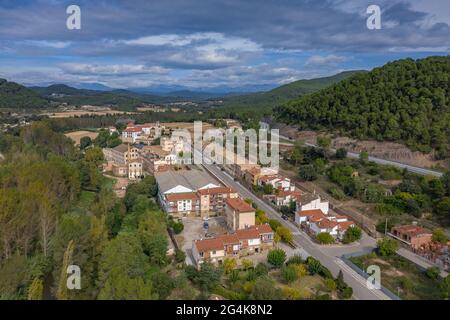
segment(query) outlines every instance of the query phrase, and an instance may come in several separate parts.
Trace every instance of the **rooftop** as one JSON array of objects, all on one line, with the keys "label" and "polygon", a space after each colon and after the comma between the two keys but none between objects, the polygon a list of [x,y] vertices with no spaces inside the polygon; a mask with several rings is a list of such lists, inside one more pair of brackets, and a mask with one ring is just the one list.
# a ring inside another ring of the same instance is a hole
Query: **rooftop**
[{"label": "rooftop", "polygon": [[255,210],[253,207],[243,200],[239,198],[227,198],[226,201],[227,205],[228,205],[233,209],[236,211],[241,212],[254,212]]},{"label": "rooftop", "polygon": [[208,195],[217,194],[221,194],[228,193],[226,194],[232,193],[236,193],[236,190],[226,187],[217,187],[213,188],[208,188],[199,190],[198,193],[201,195]]},{"label": "rooftop", "polygon": [[184,193],[170,194],[166,195],[166,197],[167,201],[172,202],[182,200],[198,200],[198,197],[196,193],[190,192],[192,193]]},{"label": "rooftop", "polygon": [[398,232],[398,233],[405,234],[411,237],[420,236],[418,235],[432,234],[431,231],[428,230],[419,226],[413,225],[406,225],[402,226],[395,227],[392,229]]},{"label": "rooftop", "polygon": [[160,191],[164,193],[169,190],[178,186],[182,186],[191,190],[195,191],[208,185],[212,184],[216,186],[220,186],[220,183],[218,182],[208,174],[206,172],[199,170],[180,170],[176,171],[169,171],[159,172],[155,173],[155,177],[157,181]]}]

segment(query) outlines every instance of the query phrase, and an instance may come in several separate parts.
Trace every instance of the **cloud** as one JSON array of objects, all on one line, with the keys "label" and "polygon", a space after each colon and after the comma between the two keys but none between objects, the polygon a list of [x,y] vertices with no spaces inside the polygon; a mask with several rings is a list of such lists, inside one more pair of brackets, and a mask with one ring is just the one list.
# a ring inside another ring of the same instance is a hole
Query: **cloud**
[{"label": "cloud", "polygon": [[82,75],[93,75],[116,76],[122,76],[142,74],[155,74],[162,75],[168,73],[168,69],[157,66],[152,66],[125,64],[112,64],[108,65],[75,63],[65,63],[61,65],[61,69],[68,73]]},{"label": "cloud", "polygon": [[72,44],[71,43],[70,41],[57,41],[37,40],[26,40],[22,43],[27,44],[32,46],[43,47],[47,47],[57,49],[63,49],[68,47]]},{"label": "cloud", "polygon": [[305,67],[323,67],[334,66],[338,64],[348,60],[348,58],[344,56],[338,56],[333,54],[325,56],[315,55],[314,55],[308,58],[305,63]]}]

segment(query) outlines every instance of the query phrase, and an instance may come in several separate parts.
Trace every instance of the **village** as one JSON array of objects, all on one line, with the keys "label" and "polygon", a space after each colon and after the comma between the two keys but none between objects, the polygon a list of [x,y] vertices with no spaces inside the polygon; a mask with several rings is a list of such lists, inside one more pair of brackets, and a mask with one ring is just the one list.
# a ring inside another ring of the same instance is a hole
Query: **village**
[{"label": "village", "polygon": [[[158,186],[158,201],[161,208],[172,219],[183,225],[183,231],[171,237],[174,247],[181,248],[186,254],[186,263],[199,267],[204,261],[222,265],[226,258],[236,259],[239,265],[244,260],[262,261],[271,247],[282,246],[289,255],[309,255],[301,248],[297,248],[293,240],[277,242],[277,231],[264,219],[262,224],[255,201],[229,184],[238,186],[278,213],[276,217],[280,224],[288,224],[289,240],[293,233],[304,232],[310,237],[310,241],[322,246],[346,246],[344,238],[348,230],[360,230],[358,225],[348,216],[332,209],[328,201],[315,192],[307,192],[299,188],[290,178],[279,173],[278,169],[249,163],[245,161],[207,166],[192,164],[191,142],[171,134],[178,129],[186,129],[193,135],[193,125],[189,123],[157,123],[136,124],[130,121],[120,134],[122,144],[112,148],[103,148],[106,163],[102,166],[104,174],[117,178],[115,189],[118,196],[123,196],[128,184],[138,181],[148,175],[154,176]],[[430,252],[433,245],[431,231],[414,225],[401,225],[387,230],[387,235],[399,241],[403,247],[412,254]],[[229,120],[224,122],[231,131],[240,127],[238,123]],[[441,255],[434,253],[434,260],[445,266],[448,262],[441,259]],[[114,126],[108,129],[112,134],[118,131]],[[231,178],[227,184],[219,175]],[[203,130],[215,128],[208,124]]]}]

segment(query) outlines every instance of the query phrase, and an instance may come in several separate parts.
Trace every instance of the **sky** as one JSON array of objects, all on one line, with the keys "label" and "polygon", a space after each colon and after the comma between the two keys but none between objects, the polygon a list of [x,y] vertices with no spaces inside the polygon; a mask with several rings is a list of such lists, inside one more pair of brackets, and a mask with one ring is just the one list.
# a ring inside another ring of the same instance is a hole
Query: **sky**
[{"label": "sky", "polygon": [[[59,83],[74,85],[97,83],[113,88],[184,88],[192,90],[206,90],[252,91],[274,87],[297,80],[331,75],[345,70],[372,69],[394,60],[405,58],[421,58],[433,55],[448,55],[450,51],[450,0],[281,0],[273,1],[251,0],[130,0],[116,1],[0,0],[0,77],[27,85],[44,85]],[[79,5],[81,12],[81,30],[69,30],[66,25],[68,5]],[[368,5],[378,5],[381,9],[381,30],[367,29]]]}]

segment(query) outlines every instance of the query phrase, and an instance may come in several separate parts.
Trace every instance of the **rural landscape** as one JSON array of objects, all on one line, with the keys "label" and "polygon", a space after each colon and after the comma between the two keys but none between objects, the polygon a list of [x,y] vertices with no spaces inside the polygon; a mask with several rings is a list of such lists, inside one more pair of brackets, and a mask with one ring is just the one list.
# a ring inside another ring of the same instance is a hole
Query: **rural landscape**
[{"label": "rural landscape", "polygon": [[[365,3],[333,1],[268,3],[260,8],[253,0],[201,4],[191,1],[154,4],[142,3],[133,9],[124,2],[82,1],[75,6],[65,1],[0,3],[0,300],[162,300],[191,301],[330,300],[450,300],[450,30],[450,6],[443,1],[380,1],[381,12]],[[37,20],[36,31],[27,27],[22,12],[51,12],[52,18]],[[337,20],[312,21],[323,13]],[[265,151],[277,165],[268,164],[261,155]],[[175,8],[186,10],[186,14],[167,14]]]}]

